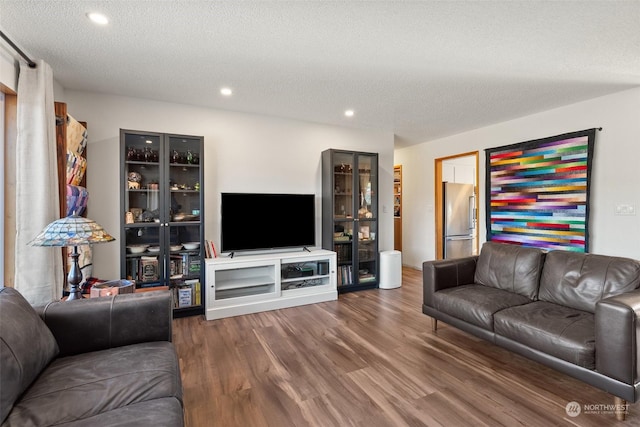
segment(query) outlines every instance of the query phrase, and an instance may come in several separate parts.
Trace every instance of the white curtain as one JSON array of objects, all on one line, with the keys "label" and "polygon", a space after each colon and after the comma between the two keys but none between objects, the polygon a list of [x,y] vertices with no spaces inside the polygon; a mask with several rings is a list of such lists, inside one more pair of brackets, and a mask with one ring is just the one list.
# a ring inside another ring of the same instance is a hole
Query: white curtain
[{"label": "white curtain", "polygon": [[22,63],[18,80],[17,113],[16,182],[16,205],[15,288],[33,305],[40,305],[61,297],[63,282],[62,257],[60,248],[52,247],[34,247],[27,244],[42,231],[45,226],[59,217],[59,204],[53,86],[53,76],[50,66],[43,61],[38,61],[37,68],[33,69]]}]

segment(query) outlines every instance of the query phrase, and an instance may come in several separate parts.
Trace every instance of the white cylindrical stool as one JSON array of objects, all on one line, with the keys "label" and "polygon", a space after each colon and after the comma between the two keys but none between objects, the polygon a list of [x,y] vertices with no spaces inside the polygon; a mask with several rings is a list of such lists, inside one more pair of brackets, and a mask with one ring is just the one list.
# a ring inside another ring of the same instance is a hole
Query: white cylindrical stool
[{"label": "white cylindrical stool", "polygon": [[400,287],[402,283],[402,274],[401,251],[391,250],[389,251],[384,251],[380,252],[380,281],[379,288],[384,289],[392,289]]}]

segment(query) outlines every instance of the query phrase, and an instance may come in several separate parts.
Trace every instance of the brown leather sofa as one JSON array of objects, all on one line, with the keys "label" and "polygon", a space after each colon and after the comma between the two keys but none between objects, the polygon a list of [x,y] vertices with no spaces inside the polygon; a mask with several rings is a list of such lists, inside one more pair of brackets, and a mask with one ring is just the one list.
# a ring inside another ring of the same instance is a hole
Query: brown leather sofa
[{"label": "brown leather sofa", "polygon": [[85,426],[183,426],[182,385],[177,355],[172,343],[172,328],[171,296],[169,292],[153,292],[53,303],[35,310],[15,289],[6,287],[0,289],[0,417],[3,426],[52,426],[78,427]]},{"label": "brown leather sofa", "polygon": [[637,402],[640,398],[640,338],[640,262],[626,258],[561,251],[546,251],[513,245],[488,242],[483,245],[479,256],[423,262],[423,312],[432,318],[434,332],[439,320],[574,377],[614,395],[618,418],[623,418],[627,402]]}]

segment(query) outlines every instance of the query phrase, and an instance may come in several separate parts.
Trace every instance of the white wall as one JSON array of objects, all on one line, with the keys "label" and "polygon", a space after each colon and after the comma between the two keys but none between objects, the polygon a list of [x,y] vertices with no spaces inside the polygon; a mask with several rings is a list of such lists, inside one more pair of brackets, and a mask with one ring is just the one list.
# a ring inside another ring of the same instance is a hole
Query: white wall
[{"label": "white wall", "polygon": [[[640,155],[640,88],[629,90],[448,137],[397,150],[395,154],[395,163],[403,165],[403,264],[420,268],[423,261],[435,259],[434,170],[434,159],[476,150],[480,152],[479,172],[480,208],[479,220],[480,242],[486,241],[485,207],[485,149],[596,127],[604,128],[596,136],[592,175],[589,246],[590,252],[603,254],[624,256],[640,259]],[[633,216],[616,216],[613,211],[616,204],[635,205],[637,214]]]},{"label": "white wall", "polygon": [[[393,249],[393,135],[263,116],[238,113],[138,99],[67,90],[64,94],[70,114],[78,120],[88,122],[88,143],[87,187],[89,191],[88,216],[104,226],[110,234],[119,239],[120,216],[124,215],[119,206],[119,130],[125,129],[204,136],[205,200],[205,237],[219,245],[219,200],[221,192],[273,192],[314,193],[317,197],[317,245],[321,245],[321,152],[329,147],[379,153],[380,250]],[[119,277],[119,243],[108,243],[94,247],[94,275],[106,279]]]}]

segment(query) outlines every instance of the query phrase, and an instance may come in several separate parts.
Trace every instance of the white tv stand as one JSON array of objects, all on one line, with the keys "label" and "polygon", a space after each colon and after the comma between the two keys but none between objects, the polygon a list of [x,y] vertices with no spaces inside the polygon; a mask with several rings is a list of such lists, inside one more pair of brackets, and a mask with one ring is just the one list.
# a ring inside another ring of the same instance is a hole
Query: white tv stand
[{"label": "white tv stand", "polygon": [[206,260],[206,285],[207,289],[206,308],[206,319],[211,320],[240,315],[333,300],[337,300],[336,271],[336,253],[326,250],[314,250],[310,251],[270,253],[255,255],[243,255],[232,257],[220,257]]}]

